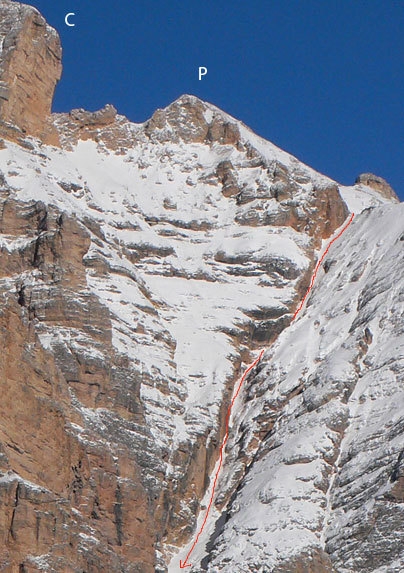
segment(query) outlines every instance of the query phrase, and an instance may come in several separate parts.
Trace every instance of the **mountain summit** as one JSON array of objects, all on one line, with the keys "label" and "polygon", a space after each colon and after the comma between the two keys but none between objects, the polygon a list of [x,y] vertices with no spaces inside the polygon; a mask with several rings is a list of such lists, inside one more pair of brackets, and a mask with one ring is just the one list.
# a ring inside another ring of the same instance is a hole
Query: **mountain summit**
[{"label": "mountain summit", "polygon": [[[241,373],[265,349],[262,360],[247,379],[233,411],[229,439],[211,516],[191,560],[195,572],[399,572],[404,568],[402,507],[404,482],[403,463],[402,316],[403,310],[402,207],[386,181],[371,174],[361,175],[352,187],[343,187],[262,138],[224,112],[192,95],[184,95],[140,125],[131,122],[110,105],[93,113],[79,108],[63,114],[51,114],[52,93],[61,73],[59,37],[34,8],[6,0],[0,4],[0,29],[3,39],[0,55],[0,362],[0,571],[164,573],[178,571],[203,517],[226,426],[226,414]],[[304,310],[291,325],[292,318],[311,282],[317,260],[353,212],[356,220],[329,251]]]}]

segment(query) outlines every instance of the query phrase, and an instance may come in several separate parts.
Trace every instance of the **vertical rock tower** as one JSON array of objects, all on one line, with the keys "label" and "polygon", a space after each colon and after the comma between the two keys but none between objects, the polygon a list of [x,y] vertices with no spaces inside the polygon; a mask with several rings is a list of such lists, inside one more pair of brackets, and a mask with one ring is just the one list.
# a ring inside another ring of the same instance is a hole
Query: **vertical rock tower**
[{"label": "vertical rock tower", "polygon": [[19,129],[25,134],[30,135],[55,142],[49,122],[48,124],[55,86],[60,78],[62,69],[61,58],[62,51],[58,34],[44,19],[35,8],[8,0],[2,0],[0,4],[0,36],[1,40],[0,53],[0,118],[3,130],[11,125]]}]

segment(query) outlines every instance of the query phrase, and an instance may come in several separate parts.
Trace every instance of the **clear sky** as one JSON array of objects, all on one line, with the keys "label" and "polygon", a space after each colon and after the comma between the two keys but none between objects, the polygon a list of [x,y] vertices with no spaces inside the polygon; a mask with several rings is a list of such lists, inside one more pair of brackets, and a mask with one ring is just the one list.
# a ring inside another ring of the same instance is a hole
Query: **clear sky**
[{"label": "clear sky", "polygon": [[[316,169],[345,184],[351,184],[359,173],[369,171],[386,178],[404,200],[404,0],[231,0],[147,0],[31,0],[60,34],[64,50],[64,72],[56,93],[53,111],[66,111],[79,106],[93,111],[110,102],[132,121],[140,122],[148,119],[156,108],[165,106],[184,93],[194,94],[216,105],[247,124],[255,131]],[[67,12],[75,12],[75,27],[66,27],[64,19]],[[198,82],[198,66],[208,67],[208,75]]]}]

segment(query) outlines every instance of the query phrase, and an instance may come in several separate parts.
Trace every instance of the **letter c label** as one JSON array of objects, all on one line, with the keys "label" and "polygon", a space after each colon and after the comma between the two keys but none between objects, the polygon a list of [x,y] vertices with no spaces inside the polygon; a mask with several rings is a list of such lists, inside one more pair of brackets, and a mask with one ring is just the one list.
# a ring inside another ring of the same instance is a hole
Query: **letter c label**
[{"label": "letter c label", "polygon": [[70,27],[74,27],[75,25],[75,24],[70,22],[69,19],[70,17],[75,16],[75,13],[67,13],[65,17],[65,24]]}]

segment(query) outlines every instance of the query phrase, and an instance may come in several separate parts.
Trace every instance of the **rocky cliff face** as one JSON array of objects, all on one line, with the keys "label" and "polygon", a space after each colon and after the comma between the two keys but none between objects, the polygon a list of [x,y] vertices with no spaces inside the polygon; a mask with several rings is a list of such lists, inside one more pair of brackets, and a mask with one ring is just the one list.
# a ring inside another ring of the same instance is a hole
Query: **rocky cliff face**
[{"label": "rocky cliff face", "polygon": [[[60,50],[57,35],[34,9],[6,0],[0,7],[1,28],[5,38],[0,67],[5,96],[0,107],[3,139],[0,146],[0,331],[2,350],[0,362],[0,571],[143,572],[179,570],[179,550],[191,540],[224,434],[226,411],[241,371],[262,348],[271,347],[259,374],[250,382],[231,437],[231,447],[221,479],[216,513],[227,519],[236,514],[238,495],[259,460],[272,467],[270,440],[283,440],[283,431],[298,435],[297,418],[304,424],[317,405],[293,410],[293,400],[302,395],[302,380],[316,370],[297,353],[292,379],[284,382],[286,366],[276,367],[276,376],[268,371],[278,348],[287,348],[291,317],[306,290],[323,243],[343,224],[349,214],[392,201],[363,178],[352,188],[343,188],[259,137],[219,109],[192,96],[183,96],[143,124],[132,124],[110,105],[94,114],[81,109],[50,116],[51,96],[60,72]],[[331,534],[335,517],[330,508],[345,425],[329,415],[334,451],[326,459],[328,474],[318,461],[324,496],[315,500],[327,514],[315,524],[318,539],[305,533],[312,525],[302,516],[300,531],[309,541],[292,554],[304,572],[310,559],[344,572],[340,554],[343,541]],[[195,570],[277,570],[263,550],[254,562],[249,557],[232,559],[225,553],[233,521],[223,531],[219,521],[208,556],[196,553]],[[324,381],[326,400],[346,400],[351,378],[334,383],[335,373]],[[275,567],[296,567],[285,562],[291,556],[289,543]],[[400,469],[397,465],[395,486],[400,497]],[[374,326],[361,342],[369,346]],[[339,267],[330,259],[328,277]],[[23,57],[34,37],[35,50]],[[39,102],[37,111],[31,110],[29,101]],[[254,541],[266,546],[266,534]],[[206,533],[213,534],[214,518]],[[311,448],[309,435],[303,447]],[[306,493],[319,475],[308,483]]]},{"label": "rocky cliff face", "polygon": [[59,38],[55,30],[48,25],[36,9],[10,0],[2,0],[0,8],[0,33],[1,41],[0,64],[0,129],[6,136],[16,138],[25,134],[39,137],[53,143],[57,142],[56,132],[49,121],[54,90],[61,73],[61,50]]}]

